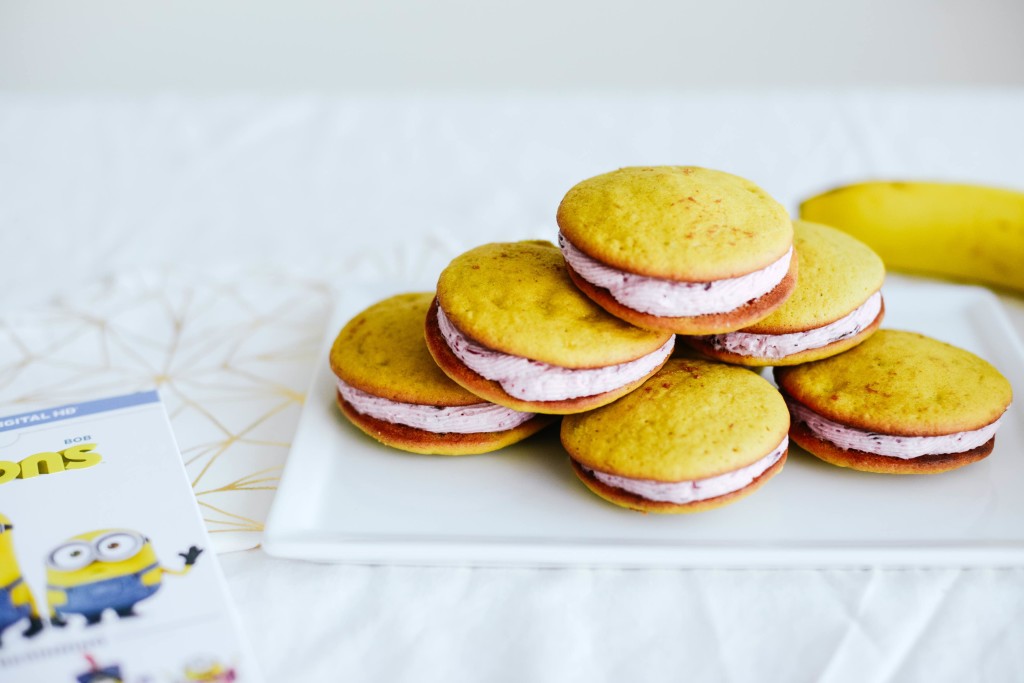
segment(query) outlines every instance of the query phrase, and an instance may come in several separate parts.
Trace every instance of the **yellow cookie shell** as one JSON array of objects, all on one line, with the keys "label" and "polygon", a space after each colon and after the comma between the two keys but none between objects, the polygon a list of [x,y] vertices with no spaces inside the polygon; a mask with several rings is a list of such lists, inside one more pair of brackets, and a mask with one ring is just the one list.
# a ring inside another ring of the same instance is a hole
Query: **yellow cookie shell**
[{"label": "yellow cookie shell", "polygon": [[789,431],[789,413],[782,396],[762,377],[747,369],[713,362],[686,358],[673,358],[656,374],[635,391],[609,405],[592,411],[564,417],[561,428],[562,443],[573,459],[591,469],[623,477],[669,482],[691,481],[720,475],[751,464],[772,452],[782,441]]},{"label": "yellow cookie shell", "polygon": [[335,375],[352,386],[371,394],[399,402],[424,405],[455,406],[479,404],[482,400],[453,381],[439,369],[427,349],[424,337],[424,321],[434,293],[421,292],[400,294],[374,304],[351,319],[337,336],[330,352],[330,365]]},{"label": "yellow cookie shell", "polygon": [[828,419],[854,428],[893,435],[914,436],[936,436],[976,430],[991,423],[1001,416],[1012,400],[1012,390],[1008,381],[988,362],[967,351],[917,333],[883,328],[861,344],[838,356],[797,366],[775,369],[775,378],[781,389],[795,400]]},{"label": "yellow cookie shell", "polygon": [[614,317],[584,295],[572,284],[559,249],[548,241],[525,241],[513,243],[493,243],[478,247],[455,258],[440,276],[437,288],[438,304],[456,328],[471,339],[488,348],[508,354],[571,369],[604,367],[634,360],[657,350],[671,337],[671,333],[644,330]]},{"label": "yellow cookie shell", "polygon": [[781,258],[793,244],[793,226],[786,209],[754,183],[734,175],[714,170],[689,166],[662,166],[658,167],[629,167],[584,180],[569,190],[558,207],[557,222],[564,236],[587,256],[617,269],[647,276],[687,282],[705,282],[741,276],[764,268]]},{"label": "yellow cookie shell", "polygon": [[885,275],[884,263],[869,247],[847,234],[829,226],[799,220],[794,222],[794,246],[799,258],[800,274],[794,291],[782,305],[767,317],[742,331],[746,333],[767,334],[784,334],[804,331],[824,326],[836,321],[851,313],[882,287]]}]

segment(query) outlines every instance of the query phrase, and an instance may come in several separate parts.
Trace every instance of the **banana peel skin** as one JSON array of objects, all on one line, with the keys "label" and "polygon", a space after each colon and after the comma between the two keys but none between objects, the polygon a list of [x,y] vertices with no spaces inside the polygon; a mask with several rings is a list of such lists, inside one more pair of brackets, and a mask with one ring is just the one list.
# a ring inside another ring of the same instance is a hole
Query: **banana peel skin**
[{"label": "banana peel skin", "polygon": [[799,206],[800,218],[839,228],[865,243],[877,252],[888,268],[990,285],[1024,296],[1024,192],[982,186],[934,182],[898,182],[873,181],[843,186],[808,199]]}]

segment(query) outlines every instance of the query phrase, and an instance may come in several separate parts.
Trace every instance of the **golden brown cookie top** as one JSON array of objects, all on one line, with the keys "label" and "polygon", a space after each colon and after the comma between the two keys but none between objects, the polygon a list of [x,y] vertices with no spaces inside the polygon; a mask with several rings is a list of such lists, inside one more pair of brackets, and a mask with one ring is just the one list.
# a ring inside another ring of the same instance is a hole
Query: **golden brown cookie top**
[{"label": "golden brown cookie top", "polygon": [[692,166],[661,166],[657,167],[627,167],[584,180],[569,190],[558,207],[557,222],[562,232],[573,245],[592,258],[617,269],[652,277],[691,282],[705,282],[744,275],[765,268],[782,257],[793,244],[792,224],[786,209],[751,181],[724,172]]},{"label": "golden brown cookie top", "polygon": [[827,419],[863,430],[905,436],[936,436],[976,430],[991,423],[1003,414],[1012,400],[1012,389],[1007,379],[991,364],[970,352],[921,334],[883,328],[861,344],[840,355],[798,366],[774,369],[776,381],[786,394]]},{"label": "golden brown cookie top", "polygon": [[347,383],[365,392],[394,401],[424,405],[457,406],[477,404],[484,401],[460,386],[439,369],[427,349],[424,337],[424,321],[434,294],[429,292],[399,294],[374,304],[351,319],[339,333],[330,351],[330,364],[335,375]]},{"label": "golden brown cookie top", "polygon": [[670,482],[698,480],[723,474],[751,464],[772,452],[788,433],[789,414],[782,396],[763,378],[747,369],[704,360],[673,358],[656,374],[635,391],[609,405],[592,411],[563,418],[561,435],[563,444],[573,459],[589,468],[623,477]]},{"label": "golden brown cookie top", "polygon": [[566,368],[597,368],[627,362],[656,351],[671,337],[671,333],[644,330],[614,317],[584,295],[572,284],[559,249],[547,241],[484,244],[455,258],[441,274],[437,288],[438,305],[455,327],[466,336],[489,349]]}]

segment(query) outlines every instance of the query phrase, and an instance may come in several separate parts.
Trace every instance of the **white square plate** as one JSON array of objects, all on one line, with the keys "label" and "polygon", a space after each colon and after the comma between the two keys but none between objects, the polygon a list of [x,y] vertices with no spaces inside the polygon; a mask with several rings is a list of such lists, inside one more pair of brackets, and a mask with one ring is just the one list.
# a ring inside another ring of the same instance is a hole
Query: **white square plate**
[{"label": "white square plate", "polygon": [[[934,476],[887,476],[856,472],[823,464],[794,445],[784,470],[754,495],[724,508],[690,515],[646,515],[613,506],[588,492],[572,473],[554,427],[522,443],[491,454],[457,457],[415,455],[387,448],[366,437],[343,418],[334,403],[335,385],[326,361],[328,347],[345,320],[395,289],[351,289],[338,304],[266,529],[263,544],[268,553],[284,557],[360,563],[551,566],[720,567],[1024,565],[1024,405],[1013,405],[999,433],[991,457],[957,471]],[[985,289],[892,276],[885,285],[886,327],[919,331],[975,352],[999,367],[1019,392],[1024,385],[1024,351],[996,298]]]}]

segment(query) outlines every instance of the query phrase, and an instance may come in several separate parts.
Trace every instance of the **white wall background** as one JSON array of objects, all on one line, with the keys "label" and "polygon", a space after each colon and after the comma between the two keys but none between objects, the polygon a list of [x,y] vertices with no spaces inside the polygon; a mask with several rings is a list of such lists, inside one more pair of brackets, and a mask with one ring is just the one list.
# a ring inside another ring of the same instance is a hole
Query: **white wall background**
[{"label": "white wall background", "polygon": [[272,2],[268,0],[0,0],[0,90],[148,93],[167,90],[194,92],[253,91],[272,93],[308,91],[340,93],[357,91],[670,89],[700,87],[992,84],[1024,84],[1024,3],[1020,0],[699,0],[505,0],[434,0],[429,2],[297,0]]}]

